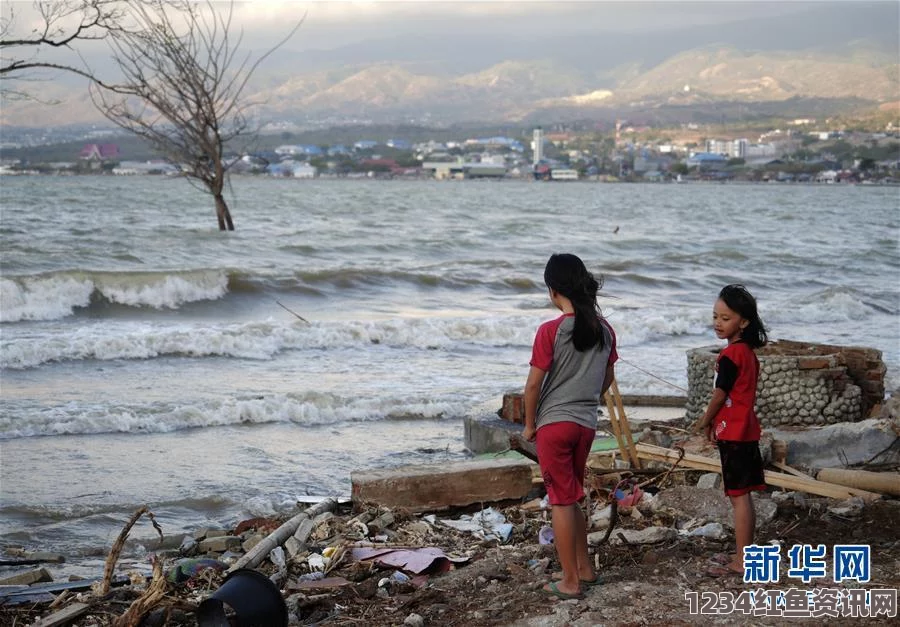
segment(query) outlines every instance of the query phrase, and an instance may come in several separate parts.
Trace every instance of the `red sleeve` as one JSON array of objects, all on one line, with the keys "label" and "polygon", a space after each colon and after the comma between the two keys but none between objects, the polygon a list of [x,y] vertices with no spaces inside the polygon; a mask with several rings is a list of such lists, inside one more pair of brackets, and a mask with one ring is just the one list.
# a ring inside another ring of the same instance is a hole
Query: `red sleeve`
[{"label": "red sleeve", "polygon": [[616,363],[618,359],[617,346],[617,340],[616,335],[613,329],[606,320],[603,320],[602,323],[607,329],[609,332],[612,340],[610,353],[608,363],[610,366]]},{"label": "red sleeve", "polygon": [[537,331],[533,346],[530,365],[545,371],[549,371],[553,361],[553,351],[558,328],[563,318],[547,322],[541,325]]}]

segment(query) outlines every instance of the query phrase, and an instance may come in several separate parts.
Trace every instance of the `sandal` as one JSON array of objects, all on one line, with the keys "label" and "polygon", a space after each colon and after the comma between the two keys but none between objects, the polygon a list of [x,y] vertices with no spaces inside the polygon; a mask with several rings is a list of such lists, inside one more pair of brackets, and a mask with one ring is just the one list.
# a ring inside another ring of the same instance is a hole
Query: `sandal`
[{"label": "sandal", "polygon": [[584,594],[580,592],[576,594],[569,594],[559,590],[557,582],[550,582],[548,585],[543,587],[542,590],[560,599],[565,600],[582,599],[584,598]]},{"label": "sandal", "polygon": [[[594,578],[589,580],[585,579],[579,579],[580,584],[586,587],[590,587],[600,585],[603,583],[601,576],[596,573]],[[558,581],[562,580],[562,572],[553,572],[550,578],[554,581]]]},{"label": "sandal", "polygon": [[719,565],[728,565],[732,560],[731,555],[724,553],[716,553],[706,560],[712,564]]},{"label": "sandal", "polygon": [[732,569],[726,565],[712,565],[705,572],[706,576],[717,578],[730,577],[743,577],[743,571],[737,571]]}]

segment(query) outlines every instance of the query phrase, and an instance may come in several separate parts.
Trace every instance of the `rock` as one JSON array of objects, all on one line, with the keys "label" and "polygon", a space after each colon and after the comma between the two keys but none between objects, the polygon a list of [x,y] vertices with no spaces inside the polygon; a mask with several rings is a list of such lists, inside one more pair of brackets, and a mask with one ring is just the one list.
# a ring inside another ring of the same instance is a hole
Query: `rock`
[{"label": "rock", "polygon": [[852,497],[843,501],[836,505],[827,508],[828,512],[838,516],[853,518],[860,516],[865,506],[864,501],[859,497]]},{"label": "rock", "polygon": [[[773,520],[777,514],[777,504],[768,498],[755,497],[754,500],[754,506],[756,514],[756,520],[755,529],[761,529]],[[733,528],[733,514],[731,518]]]},{"label": "rock", "polygon": [[716,489],[721,487],[721,475],[717,473],[706,473],[700,477],[696,484],[697,488],[704,489]]},{"label": "rock", "polygon": [[214,552],[219,553],[223,553],[230,550],[236,550],[241,548],[241,538],[237,536],[232,536],[222,535],[224,536],[207,537],[198,544],[198,548],[201,553]]},{"label": "rock", "polygon": [[[704,489],[687,486],[677,486],[659,492],[654,502],[655,512],[665,509],[674,511],[676,516],[680,520],[696,519],[696,521],[717,522],[730,529],[734,529],[733,510],[729,500],[720,489]],[[777,512],[777,504],[770,499],[766,498],[754,497],[754,504],[756,512],[756,529],[761,528],[772,520]]]},{"label": "rock", "polygon": [[667,434],[659,430],[652,430],[646,427],[638,437],[638,442],[668,448],[672,445],[673,439]]},{"label": "rock", "polygon": [[405,618],[403,625],[411,627],[424,627],[425,623],[424,619],[420,614],[412,613]]},{"label": "rock", "polygon": [[[666,527],[649,527],[641,530],[625,529],[619,529],[615,530],[610,537],[610,544],[614,545],[629,544],[653,544],[674,539],[677,535],[677,530]],[[589,545],[601,541],[606,532],[597,532],[588,535]],[[622,536],[625,539],[623,543]]]},{"label": "rock", "polygon": [[[786,431],[776,430],[772,431],[776,438],[787,441],[788,445],[787,464],[794,466],[803,466],[820,468],[841,467],[864,463],[881,454],[876,461],[880,463],[900,463],[900,450],[890,448],[897,437],[895,429],[900,430],[900,419],[893,420],[874,418],[854,423],[837,423],[819,428]],[[825,414],[829,416],[827,408]]]},{"label": "rock", "polygon": [[720,540],[726,538],[727,534],[722,524],[716,522],[708,523],[689,532],[688,535],[695,537],[701,537]]},{"label": "rock", "polygon": [[732,514],[731,506],[721,489],[703,489],[690,486],[678,486],[659,491],[654,502],[654,511],[665,509],[674,510],[678,519],[688,519],[695,518],[702,521],[711,522],[725,522]]},{"label": "rock", "polygon": [[198,547],[198,543],[193,537],[189,536],[185,536],[183,539],[179,548],[179,553],[186,556],[190,556],[194,555],[197,551]]},{"label": "rock", "polygon": [[41,568],[20,573],[0,580],[0,585],[31,585],[36,583],[49,582],[53,581],[51,574],[45,568]]}]

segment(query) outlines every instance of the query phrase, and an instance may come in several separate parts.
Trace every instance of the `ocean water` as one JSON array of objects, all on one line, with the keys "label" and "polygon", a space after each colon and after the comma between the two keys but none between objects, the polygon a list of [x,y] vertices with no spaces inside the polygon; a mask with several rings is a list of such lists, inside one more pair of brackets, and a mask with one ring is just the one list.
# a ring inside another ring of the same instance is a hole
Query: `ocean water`
[{"label": "ocean water", "polygon": [[[686,349],[717,343],[709,324],[716,293],[727,282],[744,282],[756,296],[773,338],[871,346],[884,352],[889,390],[900,385],[900,195],[895,187],[778,185],[617,185],[584,183],[232,180],[231,205],[237,231],[219,233],[210,199],[181,179],[149,177],[4,177],[0,191],[0,542],[67,554],[66,573],[98,576],[109,547],[133,510],[147,504],[172,545],[198,526],[232,524],[245,517],[288,512],[300,495],[348,494],[352,469],[464,459],[462,418],[495,412],[505,391],[523,387],[534,330],[553,315],[542,281],[543,266],[551,252],[574,252],[605,278],[600,305],[617,332],[621,359],[616,375],[623,393],[682,394],[686,383]],[[125,559],[139,564],[156,532],[139,523]]]}]

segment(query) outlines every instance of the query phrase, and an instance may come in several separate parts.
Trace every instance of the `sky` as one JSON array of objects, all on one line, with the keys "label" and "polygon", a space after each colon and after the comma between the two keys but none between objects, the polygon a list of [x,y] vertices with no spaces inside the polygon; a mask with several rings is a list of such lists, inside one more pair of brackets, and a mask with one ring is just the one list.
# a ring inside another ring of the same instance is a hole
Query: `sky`
[{"label": "sky", "polygon": [[[525,37],[551,37],[570,33],[605,32],[650,33],[690,26],[719,25],[741,20],[777,16],[801,18],[805,27],[815,27],[816,13],[853,10],[865,6],[897,7],[897,1],[869,2],[863,0],[813,1],[757,0],[753,1],[719,0],[692,1],[674,0],[638,1],[576,0],[572,1],[520,0],[513,2],[486,0],[395,0],[390,2],[378,0],[347,1],[343,0],[247,0],[234,3],[234,24],[243,30],[245,43],[253,49],[269,46],[302,18],[305,22],[289,44],[293,50],[331,49],[366,40],[454,32],[476,33],[516,32]],[[0,10],[5,18],[11,9],[16,15],[15,24],[19,32],[42,23],[30,0],[3,0]],[[215,0],[216,8],[224,8],[229,3]]]},{"label": "sky", "polygon": [[330,49],[370,39],[383,39],[413,34],[460,32],[473,33],[516,32],[525,37],[539,37],[591,32],[623,32],[644,33],[690,26],[722,24],[744,19],[804,13],[813,8],[829,5],[852,6],[857,1],[829,2],[800,2],[765,0],[746,2],[715,0],[686,2],[682,0],[638,1],[588,1],[550,2],[546,0],[520,0],[516,2],[407,0],[390,2],[329,0],[316,2],[263,0],[254,0],[236,5],[236,22],[242,25],[247,43],[256,47],[305,16],[305,21],[298,34],[291,42],[291,49]]}]

